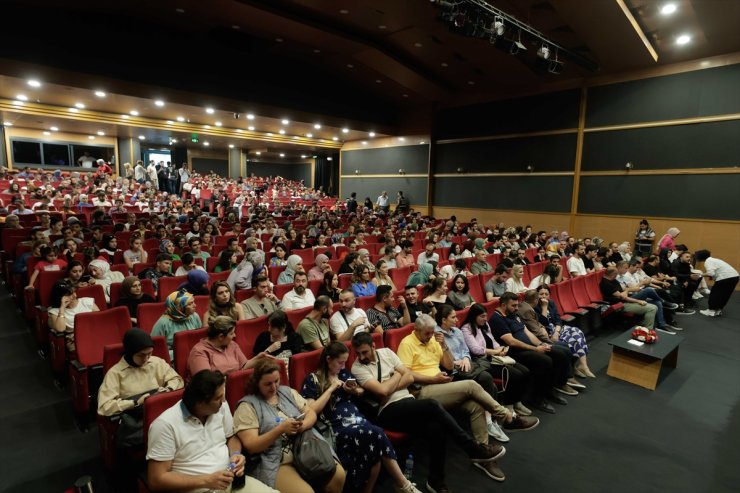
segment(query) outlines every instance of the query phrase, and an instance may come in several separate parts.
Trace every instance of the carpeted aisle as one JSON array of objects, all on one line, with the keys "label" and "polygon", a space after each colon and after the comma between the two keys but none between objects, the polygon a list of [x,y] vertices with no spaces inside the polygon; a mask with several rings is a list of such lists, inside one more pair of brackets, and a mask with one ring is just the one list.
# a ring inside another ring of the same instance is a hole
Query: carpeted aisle
[{"label": "carpeted aisle", "polygon": [[[471,466],[460,450],[451,444],[447,467],[448,485],[457,493],[500,491],[520,492],[565,491],[576,493],[638,492],[707,493],[737,492],[740,481],[740,447],[736,446],[740,431],[740,293],[735,294],[722,318],[709,319],[699,314],[678,318],[686,340],[680,348],[677,369],[665,371],[656,391],[652,392],[605,375],[610,349],[607,342],[615,332],[608,332],[591,341],[590,363],[599,378],[586,382],[590,388],[564,406],[557,406],[557,415],[539,415],[543,423],[533,432],[512,434],[507,453],[500,463],[508,477],[504,483],[496,483]],[[3,473],[0,477],[0,492],[59,492],[70,486],[77,477],[92,474],[96,493],[113,491],[112,485],[107,484],[98,455],[97,431],[81,433],[74,423],[67,391],[55,389],[47,362],[38,357],[33,340],[7,292],[3,289],[0,304],[5,323],[0,324],[0,382],[4,405],[0,409],[0,461]],[[411,448],[416,456],[415,480],[421,483],[426,476],[426,454],[420,442]],[[393,491],[386,478],[376,491]]]}]

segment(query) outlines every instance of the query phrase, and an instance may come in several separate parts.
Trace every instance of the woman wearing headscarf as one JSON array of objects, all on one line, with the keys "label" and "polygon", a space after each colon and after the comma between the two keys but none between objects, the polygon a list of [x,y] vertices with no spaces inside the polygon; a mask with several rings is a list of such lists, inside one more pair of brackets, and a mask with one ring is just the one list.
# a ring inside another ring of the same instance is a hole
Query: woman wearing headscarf
[{"label": "woman wearing headscarf", "polygon": [[127,413],[132,419],[122,419],[115,440],[119,446],[128,446],[141,445],[143,441],[143,403],[151,394],[173,391],[183,387],[183,380],[165,360],[152,355],[154,344],[151,336],[141,329],[130,329],[123,337],[123,355],[120,361],[108,370],[100,387],[98,395],[98,414],[104,416],[113,416]]},{"label": "woman wearing headscarf", "polygon": [[177,260],[181,260],[181,258],[175,251],[175,245],[172,240],[165,239],[160,242],[159,248],[159,252],[162,253],[168,254],[173,261]]},{"label": "woman wearing headscarf", "polygon": [[416,286],[421,285],[425,285],[435,278],[434,271],[436,263],[432,262],[428,262],[419,266],[417,271],[412,273],[407,280],[406,285],[411,285]]},{"label": "woman wearing headscarf", "polygon": [[368,250],[364,248],[358,250],[358,264],[361,264],[367,267],[370,272],[375,272],[375,267],[370,259],[370,254]]},{"label": "woman wearing headscarf", "polygon": [[208,295],[209,293],[208,287],[209,277],[207,272],[199,269],[195,269],[188,271],[186,281],[179,286],[178,287],[178,291],[184,291],[194,295]]},{"label": "woman wearing headscarf", "polygon": [[315,258],[315,266],[309,270],[308,275],[308,280],[322,280],[324,276],[325,272],[326,272],[332,269],[329,265],[329,257],[324,254],[318,254]]},{"label": "woman wearing headscarf", "polygon": [[483,238],[476,238],[474,241],[474,249],[477,250],[485,250],[485,246],[486,240]]},{"label": "woman wearing headscarf", "polygon": [[239,289],[252,289],[252,280],[256,277],[255,270],[255,264],[260,267],[264,267],[264,254],[260,251],[255,250],[247,253],[244,258],[230,274],[226,281],[233,292]]},{"label": "woman wearing headscarf", "polygon": [[165,301],[165,312],[155,324],[151,333],[152,336],[165,336],[171,357],[173,356],[173,348],[174,334],[182,331],[198,329],[202,327],[202,322],[200,316],[196,313],[194,296],[190,293],[185,291],[177,291],[170,294]]},{"label": "woman wearing headscarf", "polygon": [[665,249],[668,249],[669,254],[675,250],[675,238],[680,234],[680,230],[676,227],[672,227],[667,230],[665,235],[661,238],[658,244],[658,254]]},{"label": "woman wearing headscarf", "polygon": [[288,257],[286,269],[279,275],[277,284],[293,284],[293,277],[296,272],[304,272],[303,262],[301,257],[297,255],[291,255]]},{"label": "woman wearing headscarf", "polygon": [[133,275],[124,279],[121,285],[120,296],[115,306],[125,306],[129,311],[132,324],[137,324],[137,310],[139,305],[143,303],[152,303],[156,302],[152,296],[143,292],[142,287],[141,280]]},{"label": "woman wearing headscarf", "polygon": [[120,251],[117,247],[117,240],[114,235],[109,233],[105,233],[102,237],[99,250],[100,254],[107,256],[109,262],[113,262],[116,252]]},{"label": "woman wearing headscarf", "polygon": [[95,284],[103,286],[106,302],[110,302],[110,285],[115,282],[116,283],[124,281],[124,275],[117,271],[111,271],[109,263],[101,259],[95,259],[89,263],[88,268]]}]

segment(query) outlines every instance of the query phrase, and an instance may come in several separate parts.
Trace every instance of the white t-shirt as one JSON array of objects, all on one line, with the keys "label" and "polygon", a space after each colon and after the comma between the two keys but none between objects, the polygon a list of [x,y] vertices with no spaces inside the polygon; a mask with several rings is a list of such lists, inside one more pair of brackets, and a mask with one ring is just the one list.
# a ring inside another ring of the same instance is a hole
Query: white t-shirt
[{"label": "white t-shirt", "polygon": [[[342,315],[344,313],[340,310],[335,313],[330,319],[330,329],[332,334],[342,334],[358,319],[364,317],[367,321],[367,314],[361,309],[355,307],[350,314],[344,314],[344,318]],[[355,328],[353,335],[365,331],[367,323],[366,325],[361,325]],[[346,316],[346,322],[344,321]]]},{"label": "white t-shirt", "polygon": [[[378,360],[380,364],[381,383],[391,378],[395,372],[395,369],[403,364],[398,357],[391,349],[385,348],[380,348],[375,350],[376,358],[376,362],[364,366],[357,358],[352,366],[351,371],[356,378],[360,386],[371,380],[378,381]],[[383,410],[387,405],[405,398],[414,398],[407,389],[399,389],[390,396],[380,409],[379,412]]]},{"label": "white t-shirt", "polygon": [[505,283],[507,291],[517,294],[521,293],[527,290],[527,288],[524,284],[522,279],[517,281],[511,276]]},{"label": "white t-shirt", "polygon": [[315,299],[313,293],[307,288],[303,296],[299,296],[294,290],[291,290],[285,294],[281,302],[281,308],[284,310],[294,310],[313,306]]},{"label": "white t-shirt", "polygon": [[420,253],[417,257],[417,265],[421,265],[433,261],[437,263],[439,263],[439,256],[437,253],[433,253],[433,254],[428,256],[426,252],[426,251]]},{"label": "white t-shirt", "polygon": [[[66,307],[64,313],[66,329],[70,330],[74,330],[74,319],[76,314],[81,313],[87,313],[92,312],[95,302],[94,298],[88,297],[78,298],[78,304],[73,308]],[[59,308],[51,308],[47,313],[57,316],[59,313]],[[49,321],[51,324],[51,319]]]},{"label": "white t-shirt", "polygon": [[92,168],[93,166],[94,158],[89,156],[82,156],[78,159],[78,163],[80,163],[83,168]]},{"label": "white t-shirt", "polygon": [[582,258],[577,258],[574,256],[572,256],[568,259],[567,264],[568,272],[571,273],[575,272],[578,275],[586,275],[587,273],[584,263]]},{"label": "white t-shirt", "polygon": [[[191,415],[179,400],[175,405],[163,412],[151,425],[148,436],[147,460],[172,461],[171,471],[187,475],[204,475],[227,469],[229,465],[229,451],[226,440],[233,435],[233,420],[227,403],[223,402],[218,412],[208,417],[204,426],[197,417]],[[206,493],[209,489],[194,489],[193,493]]]},{"label": "white t-shirt", "polygon": [[726,262],[720,259],[708,257],[704,263],[704,268],[707,274],[709,274],[715,281],[719,281],[739,276],[738,271],[736,270]]},{"label": "white t-shirt", "polygon": [[389,202],[389,197],[387,196],[382,196],[382,195],[377,198],[377,205],[380,207],[384,207],[388,206]]}]

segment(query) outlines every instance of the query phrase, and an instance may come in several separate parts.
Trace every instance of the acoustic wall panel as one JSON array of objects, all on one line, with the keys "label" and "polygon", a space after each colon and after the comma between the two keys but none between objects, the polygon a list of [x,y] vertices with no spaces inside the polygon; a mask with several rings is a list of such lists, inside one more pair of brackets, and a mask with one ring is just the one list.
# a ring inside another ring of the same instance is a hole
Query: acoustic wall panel
[{"label": "acoustic wall panel", "polygon": [[218,159],[208,158],[192,157],[192,167],[195,172],[205,175],[213,172],[223,177],[228,177],[228,159]]},{"label": "acoustic wall panel", "polygon": [[554,212],[570,212],[573,181],[573,176],[539,176],[533,174],[525,176],[495,176],[479,177],[435,178],[433,200],[434,206],[445,207],[455,207],[479,209],[497,209]]},{"label": "acoustic wall panel", "polygon": [[381,174],[397,174],[399,169],[404,169],[407,174],[426,174],[428,171],[429,149],[429,144],[399,146],[341,151],[342,174],[347,175],[353,174],[357,169],[362,175]]},{"label": "acoustic wall panel", "polygon": [[586,132],[584,140],[582,171],[599,171],[624,169],[626,161],[633,163],[637,169],[667,169],[740,166],[740,120],[694,124],[600,132]]},{"label": "acoustic wall panel", "polygon": [[309,163],[276,163],[248,161],[246,165],[247,177],[253,173],[258,177],[280,176],[289,180],[299,181],[303,180],[306,186],[311,186],[311,173],[312,165]]},{"label": "acoustic wall panel", "polygon": [[579,213],[614,215],[623,215],[728,220],[740,220],[740,174],[684,175],[635,175],[605,176],[582,176],[579,189]]},{"label": "acoustic wall panel", "polygon": [[453,143],[436,145],[437,164],[435,173],[454,173],[459,167],[470,173],[487,172],[526,172],[528,165],[532,165],[536,171],[570,171],[574,170],[577,137],[576,133],[554,135]]},{"label": "acoustic wall panel", "polygon": [[359,178],[341,178],[341,188],[342,198],[347,198],[354,191],[357,195],[357,199],[361,204],[367,196],[375,203],[376,199],[383,191],[387,191],[392,203],[395,204],[398,191],[402,191],[413,205],[427,205],[427,194],[428,178],[423,177],[374,178],[370,176],[363,176]]},{"label": "acoustic wall panel", "polygon": [[740,112],[740,64],[645,79],[589,88],[586,121],[586,127],[601,126],[727,114]]}]

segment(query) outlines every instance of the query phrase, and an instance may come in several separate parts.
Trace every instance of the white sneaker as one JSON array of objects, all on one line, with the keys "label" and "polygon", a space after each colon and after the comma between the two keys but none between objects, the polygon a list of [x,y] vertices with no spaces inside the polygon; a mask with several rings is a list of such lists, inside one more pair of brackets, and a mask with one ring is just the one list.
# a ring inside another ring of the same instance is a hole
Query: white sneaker
[{"label": "white sneaker", "polygon": [[488,434],[498,441],[504,443],[509,442],[509,438],[503,431],[498,423],[494,420],[493,420],[487,424]]},{"label": "white sneaker", "polygon": [[700,310],[700,313],[703,315],[710,317],[714,317],[718,316],[718,313],[714,310],[707,309],[705,310]]},{"label": "white sneaker", "polygon": [[702,295],[708,295],[710,294],[710,290],[708,288],[704,288],[700,290]]},{"label": "white sneaker", "polygon": [[692,297],[693,300],[697,300],[703,298],[703,296],[699,291],[695,291]]},{"label": "white sneaker", "polygon": [[421,493],[421,491],[420,490],[416,488],[415,484],[408,481],[405,486],[400,487],[396,486],[394,490],[398,493]]}]

